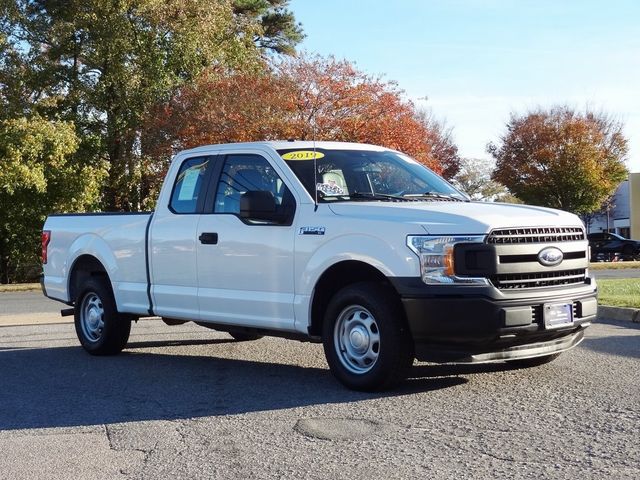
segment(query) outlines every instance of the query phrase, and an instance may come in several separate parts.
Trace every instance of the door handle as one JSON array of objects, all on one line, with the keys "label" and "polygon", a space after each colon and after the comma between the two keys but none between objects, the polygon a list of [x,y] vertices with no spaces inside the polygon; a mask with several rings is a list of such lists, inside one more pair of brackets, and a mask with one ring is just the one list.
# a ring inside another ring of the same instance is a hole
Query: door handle
[{"label": "door handle", "polygon": [[200,242],[203,244],[217,244],[218,240],[218,234],[214,232],[203,232],[199,237]]}]

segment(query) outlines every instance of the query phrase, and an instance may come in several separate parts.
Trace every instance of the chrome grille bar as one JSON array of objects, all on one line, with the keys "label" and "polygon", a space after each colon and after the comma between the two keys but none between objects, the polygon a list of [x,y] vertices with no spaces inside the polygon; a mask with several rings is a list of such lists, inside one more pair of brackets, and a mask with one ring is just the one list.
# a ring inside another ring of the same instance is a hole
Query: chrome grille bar
[{"label": "chrome grille bar", "polygon": [[533,288],[556,286],[560,286],[584,283],[586,276],[586,269],[576,269],[578,270],[559,271],[553,272],[522,274],[502,274],[493,276],[490,280],[497,288],[504,289]]},{"label": "chrome grille bar", "polygon": [[490,233],[487,239],[487,243],[492,244],[510,244],[533,243],[550,243],[585,240],[586,236],[582,228],[578,227],[538,227],[524,228],[520,228],[500,229],[494,230]]}]

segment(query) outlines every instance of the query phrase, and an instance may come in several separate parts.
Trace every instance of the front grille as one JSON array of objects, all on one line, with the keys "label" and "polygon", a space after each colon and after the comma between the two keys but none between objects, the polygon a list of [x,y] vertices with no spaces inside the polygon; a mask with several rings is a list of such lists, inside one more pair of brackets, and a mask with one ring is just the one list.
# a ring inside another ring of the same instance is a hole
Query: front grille
[{"label": "front grille", "polygon": [[[528,254],[526,255],[499,255],[499,262],[502,264],[517,263],[538,262],[538,254]],[[586,258],[586,251],[578,251],[576,252],[568,252],[563,254],[563,260],[581,259]]]},{"label": "front grille", "polygon": [[581,284],[585,282],[586,276],[586,269],[571,270],[547,272],[543,272],[519,274],[500,274],[490,277],[490,280],[494,286],[500,289],[511,289],[534,288]]},{"label": "front grille", "polygon": [[542,305],[534,305],[536,306],[532,306],[532,323],[542,325],[543,323],[543,316]]},{"label": "front grille", "polygon": [[517,244],[540,243],[552,243],[584,240],[586,238],[583,229],[579,227],[535,227],[531,228],[514,228],[493,230],[489,235],[487,239],[487,243],[492,244]]}]

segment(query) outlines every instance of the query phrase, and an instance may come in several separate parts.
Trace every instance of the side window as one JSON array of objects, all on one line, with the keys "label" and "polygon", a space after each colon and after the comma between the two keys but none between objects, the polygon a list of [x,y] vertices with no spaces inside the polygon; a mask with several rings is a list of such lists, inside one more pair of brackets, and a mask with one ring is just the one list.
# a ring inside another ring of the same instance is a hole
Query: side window
[{"label": "side window", "polygon": [[173,212],[185,214],[192,213],[196,213],[197,209],[198,195],[199,195],[208,162],[208,157],[196,157],[185,160],[180,167],[173,189],[170,203],[170,207]]},{"label": "side window", "polygon": [[[227,156],[217,185],[214,212],[235,214],[243,218],[247,223],[256,224],[269,224],[290,225],[295,211],[295,199],[285,184],[263,156],[248,154],[236,154]],[[263,192],[260,197],[272,197],[275,202],[275,210],[272,215],[265,215],[255,219],[249,217],[240,210],[243,202],[247,205],[246,199],[254,194],[247,195],[247,192]]]}]

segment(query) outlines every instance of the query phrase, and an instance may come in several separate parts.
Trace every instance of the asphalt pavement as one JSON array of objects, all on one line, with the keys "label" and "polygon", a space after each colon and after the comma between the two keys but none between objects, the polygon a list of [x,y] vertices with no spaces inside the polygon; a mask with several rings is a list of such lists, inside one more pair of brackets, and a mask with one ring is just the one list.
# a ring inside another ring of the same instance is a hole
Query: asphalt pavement
[{"label": "asphalt pavement", "polygon": [[134,324],[128,349],[116,357],[90,357],[79,346],[71,323],[0,328],[0,479],[269,479],[273,478],[346,479],[452,479],[537,478],[570,479],[640,479],[640,328],[631,322],[598,323],[589,328],[584,343],[551,363],[534,369],[513,369],[504,364],[472,366],[415,365],[410,379],[394,391],[378,394],[347,391],[330,375],[320,345],[268,338],[252,342],[234,342],[229,336],[189,324],[170,327],[155,319]]},{"label": "asphalt pavement", "polygon": [[65,304],[50,299],[44,296],[40,290],[33,291],[13,292],[0,292],[0,327],[5,326],[14,326],[45,323],[64,323],[72,321],[72,317],[61,317],[60,312],[62,308],[68,308]]},{"label": "asphalt pavement", "polygon": [[5,316],[11,314],[18,314],[38,312],[58,313],[64,304],[50,299],[44,296],[39,289],[35,291],[7,292],[0,292],[0,316]]}]

